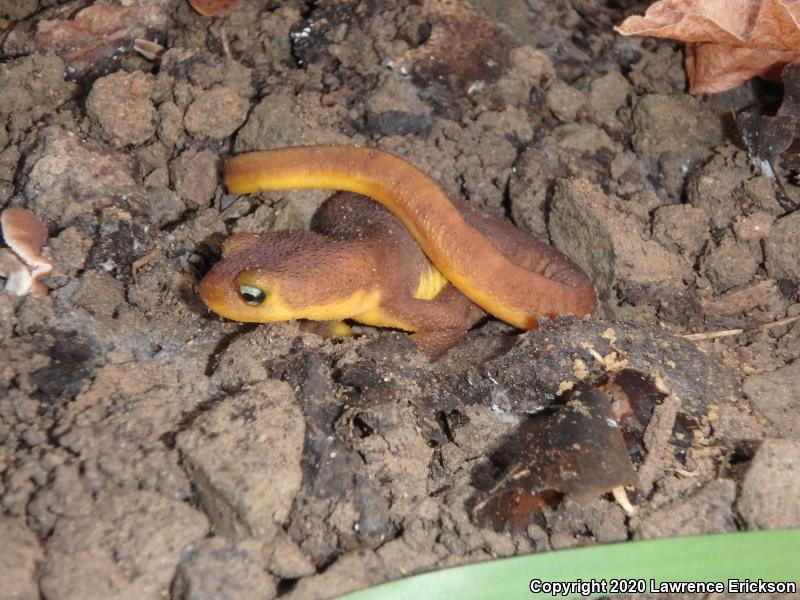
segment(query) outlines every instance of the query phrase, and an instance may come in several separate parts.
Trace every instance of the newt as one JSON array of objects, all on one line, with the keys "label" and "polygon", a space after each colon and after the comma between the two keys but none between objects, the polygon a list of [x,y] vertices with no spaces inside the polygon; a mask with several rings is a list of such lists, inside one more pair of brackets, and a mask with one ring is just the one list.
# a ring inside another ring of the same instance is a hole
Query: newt
[{"label": "newt", "polygon": [[429,177],[401,158],[374,148],[335,146],[311,146],[245,153],[225,161],[224,184],[233,195],[269,190],[322,188],[352,192],[333,196],[315,214],[310,231],[234,235],[223,244],[223,257],[200,282],[199,295],[211,310],[229,319],[248,322],[267,322],[296,319],[335,321],[349,319],[366,324],[410,331],[423,352],[433,359],[457,343],[485,312],[522,329],[536,328],[539,317],[564,315],[589,316],[598,302],[592,282],[581,269],[560,252],[503,219],[482,211],[464,200],[451,201]]}]

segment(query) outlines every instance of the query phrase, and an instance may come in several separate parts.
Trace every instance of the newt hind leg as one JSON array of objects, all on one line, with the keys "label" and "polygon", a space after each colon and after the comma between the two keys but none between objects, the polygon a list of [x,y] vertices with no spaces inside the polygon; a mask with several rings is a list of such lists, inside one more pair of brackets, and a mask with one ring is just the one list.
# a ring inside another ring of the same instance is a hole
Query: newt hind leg
[{"label": "newt hind leg", "polygon": [[440,357],[462,339],[471,325],[484,315],[482,311],[452,285],[448,285],[432,300],[424,300],[411,297],[396,299],[382,307],[386,313],[409,325],[414,332],[411,336],[420,349],[429,359],[434,360]]}]

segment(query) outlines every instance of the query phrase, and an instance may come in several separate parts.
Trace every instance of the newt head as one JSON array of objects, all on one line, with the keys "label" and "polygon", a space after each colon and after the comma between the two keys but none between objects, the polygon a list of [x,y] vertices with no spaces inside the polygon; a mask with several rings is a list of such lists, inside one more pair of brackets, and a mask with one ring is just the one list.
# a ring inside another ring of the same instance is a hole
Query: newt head
[{"label": "newt head", "polygon": [[325,236],[309,231],[296,232],[276,232],[260,236],[234,236],[223,246],[223,259],[214,266],[201,281],[199,291],[201,298],[210,309],[225,318],[242,322],[268,322],[304,319],[322,321],[347,319],[376,307],[380,300],[380,293],[367,284],[375,269],[363,255],[354,253],[343,243],[333,242]]},{"label": "newt head", "polygon": [[236,263],[231,265],[231,261],[223,260],[215,266],[201,281],[199,291],[201,298],[212,311],[228,319],[244,322],[268,322],[278,320],[274,315],[273,306],[281,300],[275,288],[267,282],[258,279],[251,270],[238,271]]}]

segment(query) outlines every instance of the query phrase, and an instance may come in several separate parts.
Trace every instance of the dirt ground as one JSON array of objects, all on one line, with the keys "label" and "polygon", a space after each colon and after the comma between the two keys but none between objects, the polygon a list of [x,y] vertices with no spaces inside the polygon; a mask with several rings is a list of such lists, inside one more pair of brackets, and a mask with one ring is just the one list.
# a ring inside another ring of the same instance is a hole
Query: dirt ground
[{"label": "dirt ground", "polygon": [[[612,34],[612,25],[645,8],[645,2],[431,0],[241,1],[218,18],[199,17],[181,0],[0,0],[0,207],[23,206],[40,216],[51,234],[49,296],[0,294],[0,585],[14,599],[293,599],[326,598],[410,574],[499,557],[632,539],[800,526],[800,319],[800,187],[778,161],[775,180],[762,173],[737,142],[732,114],[743,107],[768,105],[777,90],[755,81],[715,98],[689,96],[678,45]],[[404,333],[364,328],[356,339],[325,339],[297,322],[256,326],[227,322],[208,312],[196,294],[197,282],[219,257],[220,241],[233,232],[304,228],[327,192],[266,193],[237,200],[226,194],[218,174],[222,158],[244,151],[315,143],[370,144],[405,157],[447,190],[508,218],[570,255],[595,280],[601,305],[591,321],[557,320],[525,335],[489,319],[439,362],[429,364]],[[539,483],[546,500],[529,514],[491,492],[507,470],[530,464],[542,419],[568,409],[571,390],[603,384],[617,405],[621,392],[607,384],[648,388],[627,445],[636,472],[627,513],[605,485]],[[154,61],[133,50],[135,37],[158,41],[167,51]],[[741,328],[737,335],[695,341],[683,335]],[[488,519],[473,507],[496,503]]]}]

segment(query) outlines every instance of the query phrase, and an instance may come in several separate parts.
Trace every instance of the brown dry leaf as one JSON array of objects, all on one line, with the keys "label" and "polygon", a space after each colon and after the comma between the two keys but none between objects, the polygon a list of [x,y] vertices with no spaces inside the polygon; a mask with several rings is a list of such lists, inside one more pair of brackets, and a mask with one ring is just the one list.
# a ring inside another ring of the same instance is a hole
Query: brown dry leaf
[{"label": "brown dry leaf", "polygon": [[614,30],[624,35],[644,35],[686,42],[686,67],[692,93],[714,93],[732,88],[755,76],[778,79],[781,71],[787,64],[800,61],[800,0],[661,0],[650,6],[644,16],[631,16]]},{"label": "brown dry leaf", "polygon": [[553,413],[531,417],[522,422],[513,441],[516,446],[511,466],[491,489],[473,498],[470,510],[476,523],[501,531],[505,529],[525,529],[531,520],[536,520],[544,507],[557,505],[563,495],[570,495],[580,503],[587,503],[596,497],[619,487],[636,485],[637,479],[624,438],[624,431],[615,417],[612,397],[587,385],[579,385],[569,401]]},{"label": "brown dry leaf", "polygon": [[213,16],[235,4],[237,0],[188,0],[191,7],[198,13],[203,16]]}]

